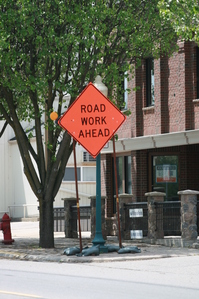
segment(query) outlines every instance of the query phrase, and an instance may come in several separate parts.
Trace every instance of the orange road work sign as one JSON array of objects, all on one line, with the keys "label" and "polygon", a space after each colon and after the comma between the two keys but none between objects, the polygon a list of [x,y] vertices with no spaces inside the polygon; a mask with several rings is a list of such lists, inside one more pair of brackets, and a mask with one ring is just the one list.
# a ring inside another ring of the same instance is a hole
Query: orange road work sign
[{"label": "orange road work sign", "polygon": [[90,82],[87,86],[69,108],[58,121],[58,124],[63,128],[79,143],[95,158],[99,154],[101,150],[105,145],[113,136],[126,118],[120,110],[107,98]]}]

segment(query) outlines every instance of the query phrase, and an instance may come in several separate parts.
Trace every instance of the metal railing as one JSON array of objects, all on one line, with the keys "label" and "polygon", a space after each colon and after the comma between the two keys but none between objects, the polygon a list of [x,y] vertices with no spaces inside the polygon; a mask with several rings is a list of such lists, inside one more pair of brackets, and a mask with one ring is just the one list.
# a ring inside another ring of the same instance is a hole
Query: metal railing
[{"label": "metal railing", "polygon": [[[174,236],[181,235],[181,221],[180,216],[181,201],[167,201],[169,202],[155,203],[156,211],[156,222],[159,226],[162,221],[164,233],[165,236],[174,235]],[[148,207],[147,202],[137,202],[135,203],[125,204],[125,230],[143,231],[143,237],[146,237],[148,233]],[[138,215],[140,214],[138,212],[136,216],[136,211],[139,212],[140,208],[142,211],[142,216]],[[199,203],[198,205],[198,211],[199,209]],[[130,216],[131,213],[134,216]],[[198,225],[199,227],[199,220]]]},{"label": "metal railing", "polygon": [[166,202],[157,202],[155,203],[156,209],[156,222],[158,223],[163,222],[164,237],[165,236],[180,236],[181,234],[181,202],[179,201],[168,201]]},{"label": "metal railing", "polygon": [[54,207],[53,211],[54,215],[54,232],[64,232],[65,228],[65,216],[64,207]]},{"label": "metal railing", "polygon": [[[156,223],[160,224],[162,221],[164,233],[164,236],[181,236],[181,201],[167,201],[165,202],[155,203],[156,211]],[[125,219],[126,230],[143,230],[143,236],[147,236],[148,230],[148,213],[147,202],[141,202],[135,203],[125,204]],[[134,217],[130,218],[129,215],[131,209],[135,210],[138,209],[143,209],[143,217]],[[198,235],[199,233],[199,201],[197,201],[197,223]]]},{"label": "metal railing", "polygon": [[[155,203],[156,209],[156,217],[157,223],[163,220],[163,228],[165,236],[181,236],[181,201],[167,201],[169,202]],[[147,236],[148,232],[148,209],[147,202],[138,202],[134,203],[124,204],[125,214],[125,230],[143,230],[143,237]],[[91,231],[91,206],[80,206],[81,230],[84,231]],[[64,209],[63,207],[54,208],[54,231],[64,231],[65,227]],[[77,212],[77,206],[72,206],[71,209],[72,218],[71,221],[73,221],[78,230]],[[143,216],[134,214],[135,217],[129,217],[131,210],[138,210],[142,209]],[[197,221],[198,235],[199,233],[199,200],[197,203]]]},{"label": "metal railing", "polygon": [[[64,232],[65,230],[65,214],[64,207],[54,207],[53,212],[54,210],[54,232]],[[89,206],[80,206],[80,218],[81,230],[82,232],[91,231],[91,207]],[[72,214],[71,221],[75,224],[71,226],[73,227],[77,227],[77,231],[78,230],[77,211],[77,206],[72,206],[71,209],[71,216]]]},{"label": "metal railing", "polygon": [[[87,231],[91,231],[91,206],[80,206],[80,220],[81,230],[82,232]],[[73,221],[77,222],[77,228],[78,230],[78,226],[77,206],[73,206],[71,207],[72,217],[72,221]]]}]

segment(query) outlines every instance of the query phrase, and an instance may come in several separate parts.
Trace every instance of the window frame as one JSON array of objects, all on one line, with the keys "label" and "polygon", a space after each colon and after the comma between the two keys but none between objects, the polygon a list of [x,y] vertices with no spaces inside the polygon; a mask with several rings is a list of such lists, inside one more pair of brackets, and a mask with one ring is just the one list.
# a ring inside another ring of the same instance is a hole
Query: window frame
[{"label": "window frame", "polygon": [[[147,107],[154,106],[155,99],[154,92],[155,85],[154,80],[154,58],[152,57],[150,57],[146,59],[146,103]],[[153,90],[152,89],[153,86]],[[152,84],[153,82],[153,85]]]},{"label": "window frame", "polygon": [[199,98],[199,47],[196,47],[196,94],[198,100]]},{"label": "window frame", "polygon": [[123,72],[120,72],[121,81],[120,82],[120,88],[119,93],[120,95],[123,99],[122,106],[118,108],[122,111],[126,111],[128,108],[127,109],[128,101],[128,75],[126,70],[123,74]]},{"label": "window frame", "polygon": [[91,162],[96,162],[96,158],[94,158],[90,155],[91,154],[86,151],[83,151],[83,162],[88,162],[93,163]]},{"label": "window frame", "polygon": [[178,159],[177,175],[177,179],[178,189],[181,190],[180,184],[181,186],[180,177],[180,156],[179,152],[176,151],[172,152],[166,152],[168,151],[162,152],[157,152],[153,151],[148,154],[148,188],[149,192],[152,192],[154,187],[153,185],[153,181],[154,177],[153,176],[153,157],[156,156],[176,156]]},{"label": "window frame", "polygon": [[[92,165],[88,165],[90,166],[77,166],[77,179],[79,183],[91,183],[96,182],[96,178],[95,176],[93,180],[84,180],[84,169],[89,168],[94,168],[95,170],[95,175],[96,173],[96,166]],[[71,166],[67,166],[65,169],[65,171],[66,173],[66,169],[71,169],[69,170],[73,169],[74,171],[74,180],[68,180],[64,179],[65,177],[65,172],[64,175],[62,182],[67,183],[74,183],[75,181],[75,168]]]},{"label": "window frame", "polygon": [[[71,166],[65,168],[64,176],[62,180],[62,182],[74,182],[75,180],[75,168]],[[77,167],[77,181],[80,182],[81,182],[81,167]],[[66,170],[70,170],[71,172],[70,176],[74,179],[68,180],[70,179],[65,179],[66,171]]]}]

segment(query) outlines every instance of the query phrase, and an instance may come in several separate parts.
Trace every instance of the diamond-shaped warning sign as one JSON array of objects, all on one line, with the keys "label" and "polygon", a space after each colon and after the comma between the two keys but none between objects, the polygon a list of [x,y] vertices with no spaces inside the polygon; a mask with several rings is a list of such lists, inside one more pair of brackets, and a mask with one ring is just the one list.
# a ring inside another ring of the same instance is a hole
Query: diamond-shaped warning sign
[{"label": "diamond-shaped warning sign", "polygon": [[87,86],[79,96],[59,120],[58,123],[61,127],[68,131],[69,134],[78,142],[95,158],[99,153],[104,146],[113,136],[126,118],[116,106],[108,99],[90,82]]}]

